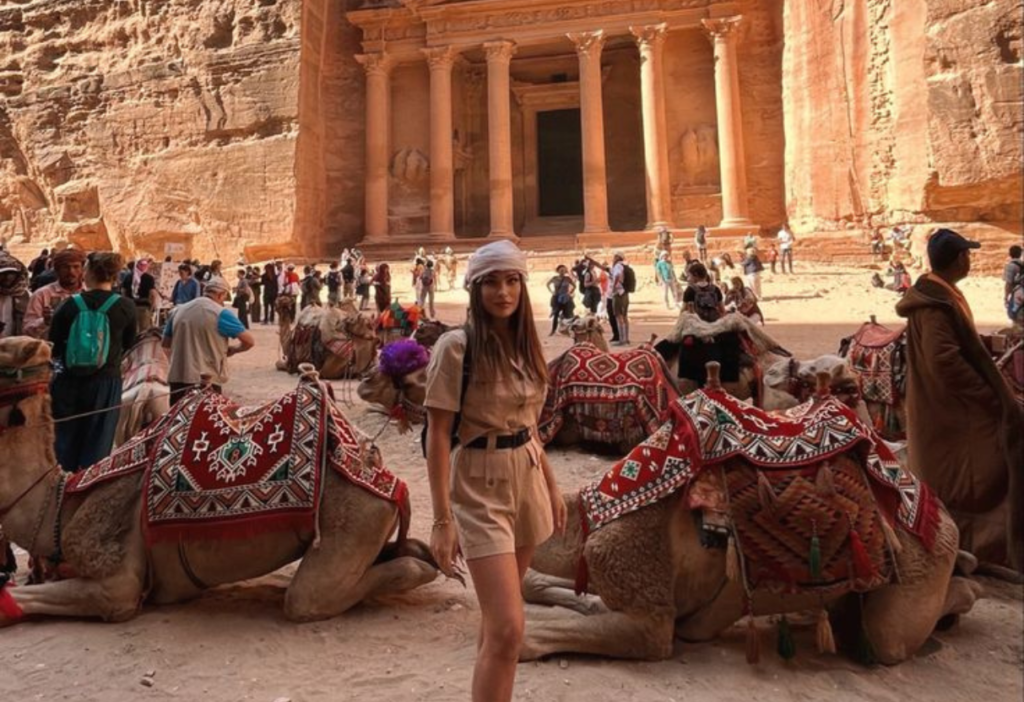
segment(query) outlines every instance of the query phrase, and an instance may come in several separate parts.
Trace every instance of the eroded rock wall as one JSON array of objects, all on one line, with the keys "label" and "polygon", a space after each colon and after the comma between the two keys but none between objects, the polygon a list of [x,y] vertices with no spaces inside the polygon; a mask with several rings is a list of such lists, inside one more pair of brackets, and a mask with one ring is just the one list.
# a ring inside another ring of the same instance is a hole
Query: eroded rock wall
[{"label": "eroded rock wall", "polygon": [[301,0],[10,0],[0,7],[0,239],[24,238],[38,242],[65,238],[89,247],[111,246],[130,253],[163,255],[169,243],[179,256],[234,257],[247,245],[291,241],[295,228],[296,184],[295,168],[298,128]]},{"label": "eroded rock wall", "polygon": [[987,222],[1019,232],[1021,213],[1022,113],[1021,2],[1014,0],[851,0],[829,3],[785,2],[782,94],[785,111],[785,167],[787,212],[794,225],[803,232],[877,227],[900,222]]}]

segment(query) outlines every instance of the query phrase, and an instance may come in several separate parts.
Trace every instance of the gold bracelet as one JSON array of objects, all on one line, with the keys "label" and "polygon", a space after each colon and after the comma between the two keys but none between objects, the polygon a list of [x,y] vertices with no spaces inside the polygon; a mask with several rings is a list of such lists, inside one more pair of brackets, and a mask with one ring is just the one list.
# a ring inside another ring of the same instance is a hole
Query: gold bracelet
[{"label": "gold bracelet", "polygon": [[451,515],[440,519],[435,519],[432,525],[432,529],[435,530],[447,525],[452,524],[453,520]]}]

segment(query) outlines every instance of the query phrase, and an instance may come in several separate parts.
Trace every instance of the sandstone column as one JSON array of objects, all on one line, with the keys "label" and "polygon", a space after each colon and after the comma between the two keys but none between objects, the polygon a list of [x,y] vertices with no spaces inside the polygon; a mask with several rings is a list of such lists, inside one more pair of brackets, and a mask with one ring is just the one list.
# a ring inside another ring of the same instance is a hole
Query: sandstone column
[{"label": "sandstone column", "polygon": [[748,206],[746,173],[736,48],[737,36],[742,17],[736,17],[701,21],[713,41],[714,53],[717,120],[720,161],[723,217],[721,227],[729,227],[750,225]]},{"label": "sandstone column", "polygon": [[515,43],[508,40],[484,43],[487,61],[489,164],[491,237],[514,237],[513,204],[513,191],[511,147],[510,61],[515,51]]},{"label": "sandstone column", "polygon": [[430,71],[430,229],[432,238],[445,239],[454,239],[454,179],[453,156],[452,89],[452,68],[457,53],[452,46],[423,49]]},{"label": "sandstone column", "polygon": [[355,56],[366,72],[366,132],[365,243],[378,243],[388,240],[388,197],[390,117],[390,72],[392,65],[391,58],[381,52]]},{"label": "sandstone column", "polygon": [[609,231],[607,196],[607,185],[604,132],[601,57],[606,37],[602,30],[592,32],[568,34],[569,39],[575,44],[580,66],[581,130],[582,134],[584,195],[584,233]]},{"label": "sandstone column", "polygon": [[636,38],[640,54],[641,66],[641,81],[642,113],[648,205],[648,228],[652,229],[661,226],[671,226],[671,191],[668,161],[668,149],[664,99],[662,58],[667,24],[631,27],[631,32]]}]

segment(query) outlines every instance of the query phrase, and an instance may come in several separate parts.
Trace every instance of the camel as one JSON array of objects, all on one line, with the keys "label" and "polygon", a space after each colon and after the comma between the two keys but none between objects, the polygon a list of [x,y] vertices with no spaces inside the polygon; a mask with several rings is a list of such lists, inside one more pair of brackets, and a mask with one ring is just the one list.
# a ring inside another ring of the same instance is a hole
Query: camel
[{"label": "camel", "polygon": [[859,377],[862,395],[876,431],[888,440],[902,440],[906,438],[906,418],[904,404],[906,373],[906,326],[892,330],[878,323],[873,314],[854,334],[840,341],[839,355],[847,360],[854,373]]},{"label": "camel", "polygon": [[425,348],[430,349],[434,346],[441,335],[455,328],[442,322],[435,320],[421,320],[411,337],[412,339]]},{"label": "camel", "polygon": [[[791,354],[749,318],[739,313],[727,314],[715,322],[706,322],[693,313],[682,311],[679,316],[670,335],[653,346],[673,371],[673,378],[678,376],[680,389],[685,395],[698,387],[705,381],[703,366],[709,360],[723,362],[723,386],[734,396],[743,400],[752,399],[759,407],[763,403],[760,373],[773,356],[789,357]],[[686,367],[680,368],[681,356]]]},{"label": "camel", "polygon": [[[868,504],[857,519],[880,520],[869,541],[879,545],[878,561],[868,559],[865,573],[854,549],[854,521],[838,520],[839,543],[847,546],[822,559],[845,576],[848,587],[832,590],[804,584],[784,595],[750,587],[750,576],[763,577],[766,571],[739,556],[741,540],[746,553],[757,553],[758,540],[739,539],[737,514],[755,527],[766,514],[782,520],[772,511],[783,497],[769,482],[762,493],[761,472],[744,457],[732,457],[709,468],[705,462],[695,476],[658,500],[649,500],[596,527],[583,514],[589,489],[563,496],[569,513],[569,528],[540,547],[524,582],[524,596],[533,604],[562,606],[551,611],[530,612],[519,660],[527,661],[569,652],[615,657],[655,660],[672,656],[674,637],[691,642],[712,641],[747,614],[777,616],[818,609],[819,647],[833,652],[837,641],[845,651],[858,639],[866,641],[875,661],[892,666],[914,655],[939,624],[944,627],[969,610],[980,595],[979,583],[962,576],[978,565],[968,554],[958,553],[958,527],[938,501],[929,502],[928,539],[869,506],[877,493],[866,491]],[[816,492],[824,501],[842,485],[857,487],[868,479],[860,441],[801,471],[816,470]],[[625,476],[638,463],[655,460],[650,469],[655,476],[674,468],[666,459],[648,458],[677,439],[678,414],[651,439],[637,447],[608,476],[633,485]],[[746,480],[757,509],[730,511],[736,493],[723,489],[735,480]],[[748,618],[748,661],[757,661],[760,638],[753,615]],[[816,408],[836,414],[836,401],[827,397],[827,379],[823,379]],[[585,599],[573,594],[573,580],[579,590],[585,573],[592,595]],[[708,391],[722,393],[717,374],[709,368]],[[877,563],[896,563],[882,578]],[[695,392],[680,403],[696,402],[705,395]],[[728,537],[717,529],[723,518]],[[832,476],[855,476],[844,483]],[[758,409],[736,410],[756,415]],[[859,431],[871,431],[861,423]]]},{"label": "camel", "polygon": [[548,364],[549,382],[547,397],[538,424],[541,441],[559,446],[576,446],[585,441],[614,447],[619,453],[626,453],[661,424],[669,407],[680,395],[679,386],[663,360],[649,344],[616,353],[604,352],[597,346],[586,341],[576,343],[568,350]]},{"label": "camel", "polygon": [[[624,453],[660,425],[669,406],[679,395],[677,386],[661,359],[648,345],[615,354],[608,353],[587,342],[580,342],[548,364],[550,381],[547,399],[538,425],[541,441],[562,446],[573,446],[585,441],[611,445]],[[394,354],[402,357],[382,371],[380,364],[364,376],[357,389],[358,396],[399,421],[400,429],[423,424],[427,354],[415,354],[416,344],[411,340],[401,340],[385,346],[381,353],[381,359]]]},{"label": "camel", "polygon": [[296,296],[282,293],[278,295],[274,303],[277,316],[278,326],[280,357],[284,359],[287,355],[286,349],[290,341],[297,310],[297,300]]},{"label": "camel", "polygon": [[138,336],[136,342],[122,360],[122,373],[124,380],[122,392],[122,406],[115,435],[115,446],[120,446],[145,427],[150,425],[169,411],[168,357],[161,345],[161,331],[155,327]]},{"label": "camel", "polygon": [[[153,467],[113,476],[81,493],[64,492],[70,481],[56,466],[47,382],[50,351],[45,343],[24,336],[0,340],[0,369],[7,378],[20,373],[26,380],[7,381],[0,399],[0,451],[6,457],[0,476],[0,515],[8,538],[38,556],[65,562],[76,577],[58,582],[19,586],[13,594],[0,588],[0,626],[12,625],[23,617],[50,616],[94,618],[119,622],[135,617],[143,604],[171,604],[197,598],[207,588],[257,577],[302,559],[285,595],[284,611],[291,621],[311,621],[337,616],[368,597],[404,592],[434,580],[438,572],[425,545],[407,537],[407,495],[390,501],[327,468],[323,472],[319,508],[307,525],[262,532],[239,539],[191,537],[148,545],[144,525],[147,500],[145,488]],[[364,469],[379,465],[379,452],[363,443],[358,454]],[[352,432],[339,412],[325,401],[322,406],[339,431]],[[304,376],[308,394],[322,399],[327,391],[312,374]],[[398,539],[387,543],[397,528]],[[135,440],[147,440],[148,431]],[[194,397],[208,397],[198,390]]]},{"label": "camel", "polygon": [[373,330],[377,320],[348,312],[343,307],[328,307],[310,306],[300,312],[295,326],[284,345],[285,359],[276,364],[277,369],[295,373],[303,362],[311,362],[324,380],[335,380],[360,376],[371,368],[380,342]]},{"label": "camel", "polygon": [[562,319],[559,323],[558,330],[560,334],[571,337],[576,344],[586,342],[592,344],[606,353],[610,351],[608,344],[604,336],[604,328],[601,322],[596,316],[588,315],[583,317],[575,316],[570,319]]}]

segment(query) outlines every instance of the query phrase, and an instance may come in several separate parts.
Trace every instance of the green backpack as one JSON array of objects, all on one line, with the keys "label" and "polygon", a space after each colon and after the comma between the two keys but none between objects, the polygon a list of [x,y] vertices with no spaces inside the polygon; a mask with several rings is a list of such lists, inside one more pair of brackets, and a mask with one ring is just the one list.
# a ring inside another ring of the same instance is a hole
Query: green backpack
[{"label": "green backpack", "polygon": [[110,337],[110,328],[107,313],[120,298],[119,294],[113,294],[96,310],[89,309],[81,295],[77,294],[71,297],[79,311],[71,327],[65,354],[65,364],[68,369],[89,370],[99,369],[106,364],[109,352]]}]

